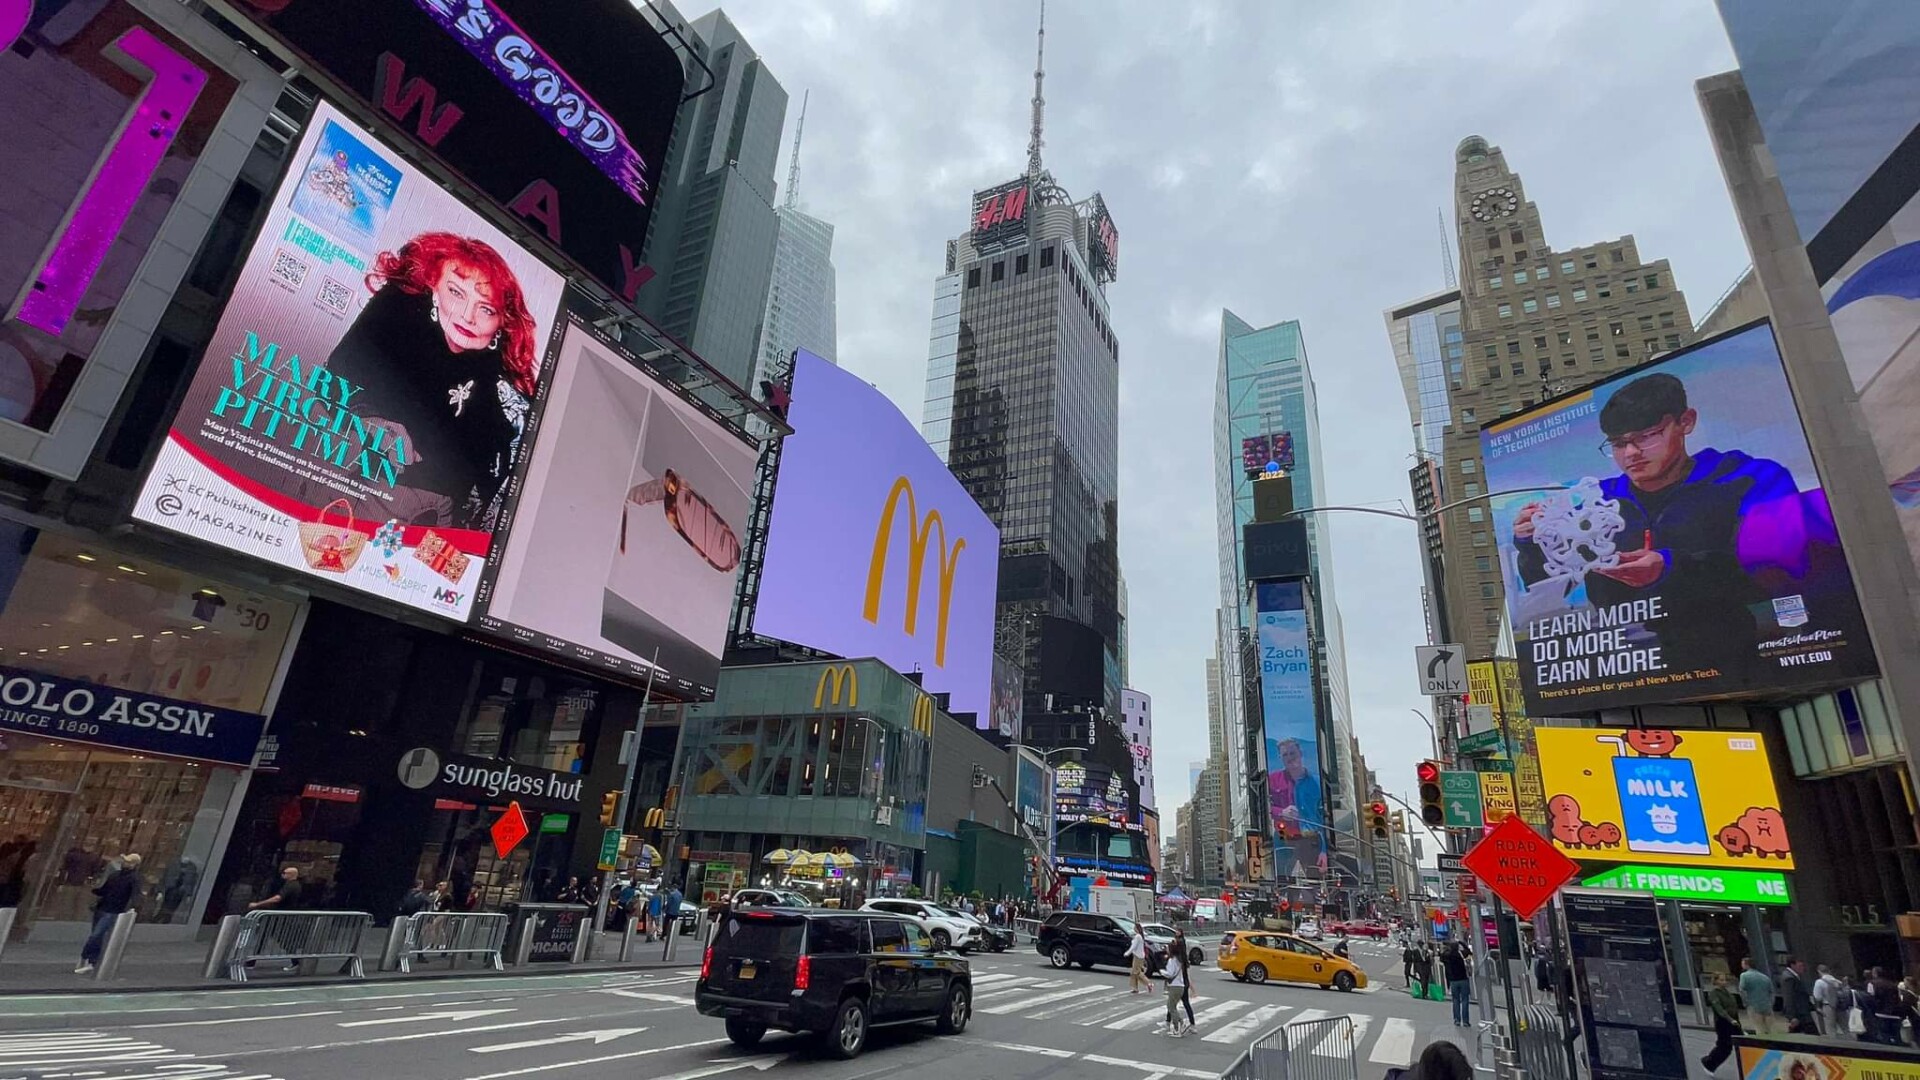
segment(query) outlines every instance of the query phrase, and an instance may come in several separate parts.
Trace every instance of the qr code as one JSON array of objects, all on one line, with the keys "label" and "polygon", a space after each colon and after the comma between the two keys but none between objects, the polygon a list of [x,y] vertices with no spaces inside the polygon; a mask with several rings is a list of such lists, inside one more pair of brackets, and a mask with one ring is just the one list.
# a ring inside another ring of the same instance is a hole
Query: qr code
[{"label": "qr code", "polygon": [[303,284],[310,267],[290,253],[283,249],[276,249],[274,256],[272,270],[273,275],[288,285],[297,288]]},{"label": "qr code", "polygon": [[319,303],[338,314],[346,314],[350,305],[353,292],[351,287],[331,277],[325,277],[319,291]]}]

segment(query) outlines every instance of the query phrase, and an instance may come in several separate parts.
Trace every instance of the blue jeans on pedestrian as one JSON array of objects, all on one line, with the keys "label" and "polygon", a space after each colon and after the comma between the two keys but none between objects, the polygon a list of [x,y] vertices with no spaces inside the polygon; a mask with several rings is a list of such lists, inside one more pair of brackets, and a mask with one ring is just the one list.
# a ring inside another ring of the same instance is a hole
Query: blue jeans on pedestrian
[{"label": "blue jeans on pedestrian", "polygon": [[1471,1024],[1471,985],[1469,980],[1455,980],[1449,984],[1453,1013],[1453,1020],[1456,1025],[1466,1026]]},{"label": "blue jeans on pedestrian", "polygon": [[84,944],[81,959],[84,964],[98,964],[106,939],[118,917],[118,913],[95,911],[91,931]]}]

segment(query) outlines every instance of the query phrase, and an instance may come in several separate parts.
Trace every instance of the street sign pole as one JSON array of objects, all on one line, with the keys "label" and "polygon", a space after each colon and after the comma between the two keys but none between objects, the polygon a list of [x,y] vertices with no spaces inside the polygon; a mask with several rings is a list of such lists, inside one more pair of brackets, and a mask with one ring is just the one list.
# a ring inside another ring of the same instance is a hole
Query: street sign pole
[{"label": "street sign pole", "polygon": [[[1519,1029],[1513,982],[1513,957],[1502,955],[1499,964],[1505,999],[1510,1046],[1517,1050],[1519,1043]],[[1503,920],[1507,914],[1507,908],[1496,890],[1492,900],[1496,931],[1498,935]],[[1514,936],[1519,937],[1517,925]]]}]

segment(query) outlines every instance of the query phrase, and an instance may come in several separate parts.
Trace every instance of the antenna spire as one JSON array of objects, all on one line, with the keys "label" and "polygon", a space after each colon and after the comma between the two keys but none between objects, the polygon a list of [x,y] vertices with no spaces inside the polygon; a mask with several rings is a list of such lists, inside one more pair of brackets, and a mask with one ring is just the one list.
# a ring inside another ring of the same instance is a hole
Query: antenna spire
[{"label": "antenna spire", "polygon": [[1446,287],[1450,289],[1458,286],[1455,264],[1449,240],[1447,225],[1443,208],[1437,208],[1437,214],[1443,260],[1443,271]]},{"label": "antenna spire", "polygon": [[797,189],[801,140],[804,130],[804,122],[810,90],[803,92],[803,105],[796,127],[796,131],[791,152],[791,157],[786,186],[785,207],[790,209],[797,208]]},{"label": "antenna spire", "polygon": [[1043,93],[1044,71],[1045,0],[1041,0],[1036,62],[1029,148],[1028,176],[1030,180],[1037,180],[1042,173],[1041,150],[1043,143],[1044,99]]}]

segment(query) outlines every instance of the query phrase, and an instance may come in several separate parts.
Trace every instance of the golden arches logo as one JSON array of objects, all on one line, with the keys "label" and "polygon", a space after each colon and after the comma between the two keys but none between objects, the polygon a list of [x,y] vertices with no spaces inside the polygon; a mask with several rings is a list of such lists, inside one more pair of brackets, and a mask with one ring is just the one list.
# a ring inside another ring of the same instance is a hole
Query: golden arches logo
[{"label": "golden arches logo", "polygon": [[924,519],[918,515],[912,483],[902,474],[895,480],[886,499],[877,527],[863,607],[863,617],[871,623],[878,623],[887,558],[892,542],[894,516],[902,494],[906,497],[909,551],[903,629],[908,635],[917,636],[920,591],[928,541],[938,528],[939,578],[937,588],[937,620],[934,659],[936,666],[944,667],[953,581],[960,555],[967,543],[964,537],[956,538],[949,549],[944,523],[938,510],[930,508]]},{"label": "golden arches logo", "polygon": [[847,692],[847,708],[857,708],[859,687],[857,671],[852,664],[827,665],[821,672],[812,704],[816,710],[829,700],[828,693],[829,681],[831,685],[830,704],[840,706],[843,687]]},{"label": "golden arches logo", "polygon": [[931,696],[923,693],[916,700],[914,708],[912,725],[914,731],[931,739],[933,733],[934,700]]}]

